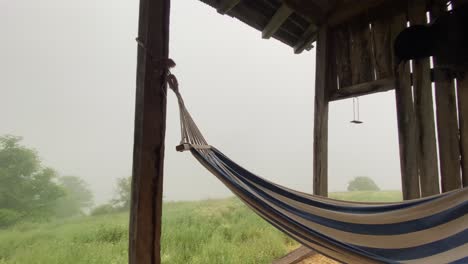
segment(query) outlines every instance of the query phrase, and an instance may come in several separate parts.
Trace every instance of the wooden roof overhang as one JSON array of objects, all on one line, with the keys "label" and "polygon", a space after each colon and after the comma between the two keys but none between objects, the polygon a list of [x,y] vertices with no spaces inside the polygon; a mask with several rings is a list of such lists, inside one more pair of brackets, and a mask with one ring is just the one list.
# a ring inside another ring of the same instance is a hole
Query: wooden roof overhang
[{"label": "wooden roof overhang", "polygon": [[214,8],[221,14],[233,17],[262,32],[262,37],[266,39],[273,38],[278,40],[293,48],[296,54],[303,52],[305,50],[310,50],[317,38],[319,27],[324,24],[336,25],[361,14],[367,11],[371,8],[381,5],[386,2],[393,4],[402,1],[368,0],[362,0],[358,2],[351,0],[199,0]]}]

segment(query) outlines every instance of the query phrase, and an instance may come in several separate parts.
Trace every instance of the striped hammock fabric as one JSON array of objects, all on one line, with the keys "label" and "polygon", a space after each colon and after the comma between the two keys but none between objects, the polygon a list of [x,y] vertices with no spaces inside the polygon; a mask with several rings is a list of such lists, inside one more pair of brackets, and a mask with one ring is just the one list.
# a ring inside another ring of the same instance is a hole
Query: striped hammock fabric
[{"label": "striped hammock fabric", "polygon": [[425,263],[468,263],[468,188],[426,198],[396,203],[359,203],[334,200],[295,191],[271,182],[244,169],[214,147],[208,145],[187,110],[177,87],[177,82],[169,82],[170,87],[175,91],[179,102],[182,133],[182,144],[178,147],[179,151],[190,150],[197,160],[220,180],[237,196],[266,221],[304,245],[338,261],[346,263]]}]

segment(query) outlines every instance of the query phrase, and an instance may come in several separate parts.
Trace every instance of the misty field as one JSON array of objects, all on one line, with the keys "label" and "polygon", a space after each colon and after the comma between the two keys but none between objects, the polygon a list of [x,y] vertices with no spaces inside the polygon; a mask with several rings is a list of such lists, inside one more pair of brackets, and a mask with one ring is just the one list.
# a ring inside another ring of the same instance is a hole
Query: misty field
[{"label": "misty field", "polygon": [[[297,246],[297,243],[273,228],[252,212],[238,200],[234,198],[220,200],[212,200],[196,202],[173,202],[165,203],[163,217],[163,232],[162,255],[163,263],[173,264],[182,263],[206,264],[211,263],[246,263],[269,263]],[[56,221],[48,223],[22,223],[0,231],[0,264],[62,264],[67,263],[108,264],[127,263],[128,213],[86,217]],[[401,200],[401,192],[365,192],[337,193],[330,195],[340,199],[362,201],[396,201]]]}]

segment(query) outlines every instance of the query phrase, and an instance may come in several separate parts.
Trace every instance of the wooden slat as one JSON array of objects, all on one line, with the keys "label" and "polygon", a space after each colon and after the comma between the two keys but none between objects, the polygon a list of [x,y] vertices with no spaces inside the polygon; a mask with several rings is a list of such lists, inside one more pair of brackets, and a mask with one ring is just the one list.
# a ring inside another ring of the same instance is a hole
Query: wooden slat
[{"label": "wooden slat", "polygon": [[[435,74],[440,76],[434,76],[435,80],[436,110],[438,138],[442,191],[445,192],[456,189],[461,187],[460,158],[459,132],[458,127],[455,90],[453,79],[442,71],[434,71]],[[432,19],[436,18],[441,12],[444,12],[446,8],[445,1],[434,1],[431,11]],[[438,65],[437,58],[434,58],[434,66],[436,69]]]},{"label": "wooden slat", "polygon": [[384,79],[373,81],[352,86],[344,87],[338,90],[334,93],[330,95],[330,101],[334,101],[339,100],[366,95],[393,90],[395,87],[395,81],[392,77],[387,79]]},{"label": "wooden slat", "polygon": [[379,19],[372,22],[372,38],[374,50],[376,73],[376,80],[390,78],[394,76],[392,65],[392,52],[393,48],[391,36],[391,19],[385,17],[380,19]]},{"label": "wooden slat", "polygon": [[314,158],[313,167],[314,172],[313,177],[313,186],[314,194],[324,196],[328,196],[328,109],[327,78],[328,49],[327,51],[328,39],[328,27],[323,25],[318,34],[316,60],[316,73],[315,96],[314,129]]},{"label": "wooden slat", "polygon": [[318,253],[304,246],[302,246],[292,251],[285,256],[279,259],[272,262],[272,264],[295,264],[300,262]]},{"label": "wooden slat", "polygon": [[221,14],[225,14],[235,7],[236,5],[240,3],[241,0],[220,0],[220,2],[218,6],[217,11]]},{"label": "wooden slat", "polygon": [[166,120],[166,100],[164,71],[156,75],[155,61],[168,57],[170,0],[140,0],[139,41],[142,45],[138,50],[136,99],[133,160],[132,194],[129,233],[129,264],[160,264],[160,248],[162,203],[164,147]]},{"label": "wooden slat", "polygon": [[315,24],[311,24],[306,30],[301,37],[294,46],[294,54],[298,54],[304,51],[304,50],[308,50],[312,48],[312,43],[316,41],[317,39],[318,29],[316,25]]},{"label": "wooden slat", "polygon": [[[462,179],[462,183],[463,187],[468,187],[468,72],[465,72],[464,78],[460,78],[457,80],[458,102],[459,123],[460,133],[460,143],[461,159]],[[468,3],[468,0],[455,0],[451,3],[456,7],[461,4]]]},{"label": "wooden slat", "polygon": [[349,25],[349,29],[350,35],[349,34],[350,52],[351,74],[352,84],[354,85],[367,82],[374,80],[372,64],[372,60],[371,33],[369,27],[369,23],[365,16],[357,19]]},{"label": "wooden slat", "polygon": [[339,89],[343,87],[351,86],[352,84],[351,72],[350,49],[350,36],[348,27],[342,26],[334,29],[331,37],[333,47],[335,51],[335,58],[334,62],[336,65],[336,73],[338,78],[339,84]]},{"label": "wooden slat", "polygon": [[264,39],[268,39],[273,36],[276,32],[281,26],[288,18],[293,12],[294,11],[287,6],[287,5],[283,4],[276,12],[262,32],[262,36]]},{"label": "wooden slat", "polygon": [[[418,131],[418,141],[419,174],[421,189],[421,195],[424,197],[440,193],[438,169],[438,164],[433,105],[432,90],[431,74],[429,58],[414,60],[413,66],[414,105],[415,109]],[[426,0],[414,0],[409,2],[408,14],[411,25],[422,25],[426,24]]]},{"label": "wooden slat", "polygon": [[[458,94],[459,119],[460,135],[461,164],[462,174],[462,181],[463,187],[468,187],[468,76],[466,78],[457,80]],[[468,73],[465,73],[466,76]]]},{"label": "wooden slat", "polygon": [[[396,76],[395,89],[397,112],[398,130],[400,150],[400,160],[402,183],[403,199],[414,199],[420,197],[420,190],[418,173],[417,142],[416,135],[417,135],[415,115],[413,105],[411,85],[409,65],[408,63],[404,64],[401,64],[398,70],[398,76]],[[404,29],[406,25],[406,14],[402,14],[395,17],[392,26],[392,36],[396,35]]]}]

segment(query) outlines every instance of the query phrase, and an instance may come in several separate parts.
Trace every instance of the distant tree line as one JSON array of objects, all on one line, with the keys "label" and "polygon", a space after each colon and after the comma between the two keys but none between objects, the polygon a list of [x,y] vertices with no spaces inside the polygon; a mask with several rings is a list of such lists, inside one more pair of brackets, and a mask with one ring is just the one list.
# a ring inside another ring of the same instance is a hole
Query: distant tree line
[{"label": "distant tree line", "polygon": [[87,183],[78,177],[74,176],[59,176],[53,168],[42,166],[38,153],[34,150],[24,146],[21,143],[22,138],[16,136],[6,135],[0,137],[0,228],[14,224],[20,221],[38,221],[45,220],[55,217],[70,217],[84,214],[85,210],[90,209],[93,204],[93,195]]},{"label": "distant tree line", "polygon": [[376,183],[370,178],[369,177],[359,176],[361,177],[356,177],[348,183],[347,191],[379,191],[380,189]]}]

